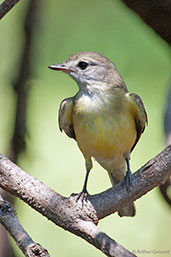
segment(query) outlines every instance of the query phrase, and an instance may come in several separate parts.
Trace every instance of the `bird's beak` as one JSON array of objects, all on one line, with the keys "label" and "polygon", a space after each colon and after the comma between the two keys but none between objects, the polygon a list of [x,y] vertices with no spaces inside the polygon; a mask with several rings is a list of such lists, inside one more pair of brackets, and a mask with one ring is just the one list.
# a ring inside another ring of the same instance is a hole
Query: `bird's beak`
[{"label": "bird's beak", "polygon": [[62,71],[66,73],[74,72],[76,70],[74,68],[70,67],[66,64],[56,64],[48,66],[48,68],[59,71]]}]

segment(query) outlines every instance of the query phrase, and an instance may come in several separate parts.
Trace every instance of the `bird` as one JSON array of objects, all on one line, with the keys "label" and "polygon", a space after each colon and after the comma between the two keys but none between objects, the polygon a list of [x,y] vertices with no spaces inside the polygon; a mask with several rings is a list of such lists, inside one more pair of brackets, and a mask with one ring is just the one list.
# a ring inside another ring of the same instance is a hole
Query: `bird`
[{"label": "bird", "polygon": [[[64,99],[60,104],[58,120],[60,130],[65,132],[68,137],[75,139],[79,148],[84,156],[86,168],[86,176],[81,194],[88,195],[87,186],[88,177],[92,166],[92,157],[108,172],[112,186],[123,180],[128,190],[131,183],[132,174],[130,168],[130,155],[145,129],[147,122],[147,114],[143,103],[140,97],[134,93],[129,93],[125,83],[113,62],[103,55],[92,51],[86,51],[73,54],[62,63],[48,66],[50,69],[64,72],[76,81],[79,90],[74,96]],[[119,217],[128,216],[135,216],[135,207],[133,202],[129,202],[118,211]]]}]

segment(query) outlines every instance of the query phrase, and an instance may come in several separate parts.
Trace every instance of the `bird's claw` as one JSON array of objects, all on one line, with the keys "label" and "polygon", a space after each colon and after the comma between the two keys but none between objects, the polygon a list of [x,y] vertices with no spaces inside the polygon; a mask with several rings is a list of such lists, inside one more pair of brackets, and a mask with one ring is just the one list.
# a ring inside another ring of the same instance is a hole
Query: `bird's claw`
[{"label": "bird's claw", "polygon": [[76,199],[77,203],[80,199],[82,202],[82,204],[85,200],[87,203],[88,199],[88,193],[86,192],[81,192],[77,194],[77,201]]},{"label": "bird's claw", "polygon": [[88,195],[89,195],[87,191],[85,192],[83,191],[77,194],[72,194],[72,196],[74,196],[76,200],[77,203],[79,200],[80,200],[82,204],[82,206],[84,206],[84,202],[87,202],[88,200]]}]

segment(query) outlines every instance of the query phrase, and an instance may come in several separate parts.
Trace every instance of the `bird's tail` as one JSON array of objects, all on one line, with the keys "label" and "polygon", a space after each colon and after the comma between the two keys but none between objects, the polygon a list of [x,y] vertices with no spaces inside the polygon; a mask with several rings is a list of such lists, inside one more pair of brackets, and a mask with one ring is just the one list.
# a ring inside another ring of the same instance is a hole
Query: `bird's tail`
[{"label": "bird's tail", "polygon": [[[131,217],[135,216],[135,207],[133,203],[131,202],[130,202],[127,204],[118,211],[118,215],[121,217],[125,216],[129,216]],[[120,181],[112,174],[113,173],[108,172],[111,182],[113,186]]]}]

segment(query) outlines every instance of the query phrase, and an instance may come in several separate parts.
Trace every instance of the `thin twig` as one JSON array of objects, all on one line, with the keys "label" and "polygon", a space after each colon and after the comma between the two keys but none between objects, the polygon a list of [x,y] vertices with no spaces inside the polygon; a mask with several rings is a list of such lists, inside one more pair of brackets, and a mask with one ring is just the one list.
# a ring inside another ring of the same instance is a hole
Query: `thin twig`
[{"label": "thin twig", "polygon": [[166,145],[167,145],[171,144],[171,82],[170,85],[167,99],[166,100],[166,105],[164,119],[164,129],[165,133]]},{"label": "thin twig", "polygon": [[4,0],[0,5],[0,19],[2,19],[19,1],[20,0]]},{"label": "thin twig", "polygon": [[[164,125],[165,137],[166,145],[170,145],[171,143],[171,83],[170,86],[168,94],[168,98],[167,100],[165,113],[164,118]],[[159,186],[160,191],[163,197],[167,204],[171,207],[171,196],[169,194],[169,189],[171,186],[171,174],[166,181],[165,182],[165,183]]]},{"label": "thin twig", "polygon": [[160,35],[160,37],[164,39],[167,43],[171,45],[171,1],[169,0],[161,0],[140,1],[130,0],[122,0],[126,5],[134,11],[143,19],[145,23],[151,27],[154,31]]},{"label": "thin twig", "polygon": [[31,238],[21,225],[17,217],[16,212],[13,206],[7,201],[4,201],[1,196],[0,199],[0,222],[6,229],[14,239],[21,250],[24,254],[25,256],[30,257],[50,257],[46,249],[45,249],[41,246],[33,241]]}]

